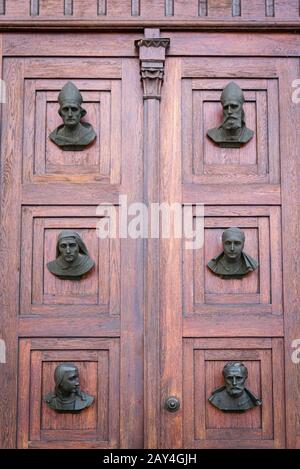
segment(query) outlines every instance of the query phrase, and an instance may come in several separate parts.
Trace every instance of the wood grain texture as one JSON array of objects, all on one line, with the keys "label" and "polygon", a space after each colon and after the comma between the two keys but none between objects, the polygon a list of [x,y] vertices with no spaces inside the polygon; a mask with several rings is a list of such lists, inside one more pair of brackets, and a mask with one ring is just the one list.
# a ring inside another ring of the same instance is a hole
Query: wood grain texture
[{"label": "wood grain texture", "polygon": [[[175,396],[182,401],[182,350],[181,346],[182,336],[181,271],[181,241],[175,237],[173,232],[169,239],[162,239],[160,243],[160,311],[161,349],[161,408],[163,409],[165,400],[170,396]],[[180,135],[181,131],[179,110],[181,99],[180,81],[181,73],[181,62],[178,58],[167,61],[166,68],[166,77],[162,94],[161,123],[161,165],[160,169],[161,179],[160,195],[162,201],[170,203],[181,202],[181,163],[180,156],[181,142]],[[182,448],[182,408],[173,414],[162,409],[161,442],[161,448]]]},{"label": "wood grain texture", "polygon": [[[225,338],[221,339],[190,339],[184,341],[184,404],[185,408],[184,419],[184,448],[220,448],[226,438],[226,447],[250,448],[257,447],[284,447],[284,437],[280,423],[283,417],[283,405],[276,405],[277,400],[281,400],[283,389],[282,349],[283,343],[281,339],[242,339]],[[263,405],[243,414],[222,413],[210,405],[207,399],[216,387],[223,384],[222,369],[227,362],[234,360],[242,361],[248,368],[248,374],[247,387],[262,398]],[[277,384],[272,390],[272,382],[275,378]],[[189,424],[193,420],[193,425]]]},{"label": "wood grain texture", "polygon": [[[144,381],[145,397],[145,421],[144,426],[145,430],[145,447],[150,448],[155,448],[159,446],[160,442],[160,395],[159,390],[160,386],[159,361],[160,354],[159,299],[160,284],[159,279],[159,265],[157,261],[159,257],[159,240],[148,238],[145,242],[144,246],[145,266],[145,274],[144,281],[146,287],[144,301],[145,306],[144,333],[144,348],[145,370]],[[146,99],[144,102],[144,202],[149,206],[153,203],[159,203],[159,178],[160,170],[159,166],[160,156],[160,150],[159,146],[160,138],[160,102],[156,99]],[[159,30],[145,30],[145,37],[160,37]],[[151,52],[154,58],[156,54],[161,54],[153,47]]]},{"label": "wood grain texture", "polygon": [[168,16],[174,16],[174,0],[165,0],[165,15]]},{"label": "wood grain texture", "polygon": [[283,287],[285,330],[285,361],[286,379],[285,384],[286,394],[287,444],[289,448],[294,448],[297,443],[297,417],[299,413],[295,412],[295,408],[299,409],[300,396],[299,391],[299,370],[291,359],[292,348],[291,344],[294,339],[300,337],[299,305],[300,289],[299,261],[294,261],[300,257],[298,238],[299,234],[299,222],[300,218],[298,201],[300,196],[299,187],[300,170],[298,152],[300,142],[297,128],[300,116],[299,106],[292,101],[290,88],[293,81],[299,74],[299,64],[297,60],[288,59],[280,64],[279,71],[281,78],[279,92],[282,124],[281,129],[281,152],[282,156],[281,163],[282,193],[282,229],[283,251]]},{"label": "wood grain texture", "polygon": [[73,0],[64,0],[64,15],[67,16],[72,16],[73,14]]},{"label": "wood grain texture", "polygon": [[208,0],[199,0],[198,9],[198,13],[200,17],[206,17],[208,14]]},{"label": "wood grain texture", "polygon": [[[144,298],[143,242],[144,240],[127,238],[122,240],[121,245],[121,374],[121,393],[120,444],[120,448],[143,448],[144,440],[143,415],[144,411],[143,404],[144,395],[143,382],[144,371],[143,366],[143,350],[144,316],[143,302]],[[130,156],[123,168],[122,187],[123,193],[128,195],[128,204],[141,201],[143,197],[143,168],[142,149],[143,123],[142,90],[140,84],[139,68],[138,63],[124,58],[123,63],[122,98],[122,110],[132,110],[123,113],[122,120],[122,135],[131,136],[122,142],[122,153]]]},{"label": "wood grain texture", "polygon": [[30,0],[30,12],[31,16],[38,16],[40,11],[40,0]]},{"label": "wood grain texture", "polygon": [[[244,2],[241,9],[240,1],[222,0],[191,0],[187,2],[183,0],[139,0],[139,9],[142,13],[140,22],[140,26],[158,26],[159,22],[164,26],[171,24],[193,27],[219,26],[225,28],[230,24],[234,28],[246,26],[263,27],[267,24],[278,27],[278,18],[282,23],[282,27],[292,25],[299,25],[299,6],[296,0],[282,0],[275,5],[274,0],[254,0],[250,2]],[[12,27],[22,20],[22,27],[38,25],[57,27],[57,22],[64,20],[64,24],[70,27],[71,23],[65,16],[72,16],[77,22],[77,26],[86,24],[90,27],[103,27],[114,24],[120,27],[131,21],[131,27],[138,27],[138,20],[132,21],[136,7],[131,0],[67,0],[59,2],[55,0],[6,0],[6,8],[0,21],[4,24],[8,24]],[[232,16],[237,21],[232,21]],[[29,9],[29,1],[31,5]]]},{"label": "wood grain texture", "polygon": [[132,16],[139,16],[140,14],[140,0],[132,0],[131,3],[131,12]]},{"label": "wood grain texture", "polygon": [[[19,395],[20,424],[18,428],[18,448],[25,448],[31,447],[52,448],[58,446],[63,447],[74,447],[78,445],[88,448],[97,446],[116,448],[119,444],[119,362],[120,358],[119,347],[119,339],[98,339],[25,339],[20,341],[20,381],[22,391]],[[94,404],[80,414],[58,414],[48,407],[42,399],[47,393],[53,391],[54,382],[53,375],[56,366],[64,361],[71,362],[78,366],[81,389],[95,397]]]},{"label": "wood grain texture", "polygon": [[[142,96],[138,66],[129,58],[122,62],[120,49],[118,59],[93,59],[88,52],[85,63],[89,65],[83,75],[72,59],[58,60],[57,64],[43,54],[36,62],[31,58],[6,59],[4,78],[14,86],[8,102],[13,112],[8,114],[2,130],[2,141],[7,151],[1,155],[1,259],[10,249],[17,253],[1,281],[1,331],[3,324],[8,352],[9,367],[1,377],[5,381],[1,398],[10,412],[0,413],[1,424],[6,430],[2,434],[1,447],[16,447],[16,418],[17,338],[43,338],[42,341],[53,340],[56,348],[58,338],[82,338],[82,348],[96,337],[121,342],[121,359],[117,349],[111,364],[113,375],[108,375],[106,357],[92,352],[71,355],[72,343],[64,342],[64,349],[59,352],[37,352],[24,359],[24,370],[28,373],[28,365],[33,367],[31,382],[22,373],[22,363],[19,372],[24,392],[19,403],[20,419],[18,447],[83,447],[143,447],[143,241],[123,239],[121,247],[119,240],[99,240],[96,236],[96,205],[111,200],[117,207],[120,193],[127,194],[130,202],[142,200],[143,191],[142,137],[143,133],[142,108]],[[54,121],[56,94],[66,79],[77,79],[85,90],[88,112],[93,120],[98,113],[90,107],[94,100],[100,99],[103,110],[99,120],[102,143],[99,171],[110,178],[91,181],[84,169],[98,161],[92,156],[84,159],[83,154],[73,155],[65,164],[64,175],[58,167],[67,155],[56,155],[40,145],[50,127],[59,123]],[[43,406],[41,397],[50,380],[56,363],[66,360],[77,361],[82,368],[84,384],[88,389],[87,375],[91,374],[92,393],[97,394],[99,407],[79,418],[72,418],[59,422]],[[79,286],[50,276],[45,266],[50,257],[54,257],[57,234],[66,225],[80,231],[96,264],[95,270]],[[28,114],[28,133],[24,129],[23,151],[20,147],[24,113],[23,104]],[[72,181],[74,158],[83,158],[79,163],[77,179]],[[121,164],[121,154],[131,156],[125,170]],[[34,412],[34,418],[30,420],[28,407],[23,411],[24,401]],[[26,339],[19,351],[29,353]],[[114,153],[117,157],[117,166],[109,160]],[[36,158],[30,158],[32,148],[37,148]],[[93,78],[101,81],[100,93]],[[48,120],[49,128],[38,126]],[[16,289],[21,293],[21,304],[17,298]],[[13,214],[14,222],[9,226],[9,216]],[[27,257],[22,255],[22,249],[27,250]],[[58,74],[59,63],[64,69]],[[50,174],[43,180],[48,167]],[[24,278],[19,285],[19,273]],[[32,382],[34,387],[25,390]],[[51,364],[40,366],[43,361]],[[94,41],[92,50],[98,47]],[[131,46],[135,55],[132,37]],[[36,103],[31,99],[37,95]],[[122,415],[118,412],[122,404]],[[24,171],[20,177],[21,165]]]},{"label": "wood grain texture", "polygon": [[97,7],[97,14],[100,16],[105,16],[107,13],[107,0],[98,0]]},{"label": "wood grain texture", "polygon": [[1,295],[1,323],[2,339],[6,342],[7,362],[0,377],[0,383],[2,390],[0,401],[0,425],[3,430],[1,434],[1,448],[14,448],[16,443],[16,420],[17,388],[17,363],[16,324],[18,304],[17,291],[19,287],[19,256],[12,256],[11,262],[7,263],[7,252],[17,252],[20,245],[20,229],[18,222],[20,215],[20,180],[21,160],[16,155],[21,155],[21,139],[20,130],[22,126],[23,104],[22,97],[22,82],[17,78],[23,75],[23,61],[8,60],[3,69],[3,79],[12,86],[13,92],[8,91],[6,104],[10,110],[6,115],[6,119],[2,124],[2,149],[6,149],[2,155],[1,178],[1,234],[0,253],[1,265],[6,265],[7,269],[1,269]]},{"label": "wood grain texture", "polygon": [[1,0],[0,3],[0,15],[5,15],[6,9],[6,0]]}]

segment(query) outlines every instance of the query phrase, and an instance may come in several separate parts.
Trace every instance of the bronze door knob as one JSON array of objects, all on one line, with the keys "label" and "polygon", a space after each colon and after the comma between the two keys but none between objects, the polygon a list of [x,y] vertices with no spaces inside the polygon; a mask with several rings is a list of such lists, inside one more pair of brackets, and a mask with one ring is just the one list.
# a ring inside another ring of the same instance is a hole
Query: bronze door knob
[{"label": "bronze door knob", "polygon": [[177,397],[173,396],[169,397],[168,397],[165,402],[165,408],[170,412],[176,412],[180,407],[180,401]]}]

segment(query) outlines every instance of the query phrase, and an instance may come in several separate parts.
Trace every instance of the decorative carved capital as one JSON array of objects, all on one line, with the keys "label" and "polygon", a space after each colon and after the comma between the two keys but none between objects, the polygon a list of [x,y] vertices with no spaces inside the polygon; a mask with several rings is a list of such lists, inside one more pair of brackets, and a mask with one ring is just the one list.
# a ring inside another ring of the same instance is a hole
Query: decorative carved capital
[{"label": "decorative carved capital", "polygon": [[146,38],[135,41],[136,47],[139,47],[140,53],[141,76],[144,93],[144,99],[160,99],[161,95],[161,89],[163,80],[164,72],[165,52],[170,43],[170,40],[165,38]]},{"label": "decorative carved capital", "polygon": [[161,95],[161,89],[163,80],[164,72],[164,61],[154,62],[145,62],[141,61],[141,77],[143,86],[144,94],[144,99],[160,99]]}]

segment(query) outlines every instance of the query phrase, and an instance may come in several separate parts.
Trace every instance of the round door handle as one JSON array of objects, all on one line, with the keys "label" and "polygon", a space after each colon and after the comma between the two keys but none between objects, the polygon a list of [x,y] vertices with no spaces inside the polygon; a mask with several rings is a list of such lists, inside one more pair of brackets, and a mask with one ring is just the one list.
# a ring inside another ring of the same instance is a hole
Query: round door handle
[{"label": "round door handle", "polygon": [[168,397],[165,402],[165,408],[170,412],[176,412],[180,407],[180,401],[177,397],[173,396],[169,397]]}]

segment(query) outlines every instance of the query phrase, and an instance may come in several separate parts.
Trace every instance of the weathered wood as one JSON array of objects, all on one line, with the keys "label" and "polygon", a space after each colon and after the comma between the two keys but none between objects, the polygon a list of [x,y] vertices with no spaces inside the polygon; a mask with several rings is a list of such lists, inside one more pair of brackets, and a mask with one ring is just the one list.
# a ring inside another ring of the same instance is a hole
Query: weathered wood
[{"label": "weathered wood", "polygon": [[283,336],[283,319],[269,314],[267,312],[260,314],[252,313],[248,309],[243,316],[239,316],[238,322],[235,314],[226,310],[226,304],[223,309],[223,313],[215,314],[211,314],[208,305],[206,308],[206,313],[196,314],[184,318],[183,325],[183,337],[224,337],[230,329],[230,334],[235,337],[262,337],[266,335],[266,331],[268,331],[268,336]]},{"label": "weathered wood", "polygon": [[[119,338],[113,339],[76,339],[25,339],[20,341],[20,366],[19,373],[23,392],[19,394],[20,418],[18,433],[19,447],[24,448],[32,447],[51,448],[58,445],[62,447],[75,447],[94,448],[97,442],[99,447],[107,447],[114,448],[119,446],[119,399],[116,399],[119,393],[119,362],[120,358],[119,345]],[[63,360],[72,362],[79,368],[80,387],[95,397],[95,401],[86,412],[78,414],[57,414],[47,407],[42,398],[45,393],[54,389],[53,374],[57,364]]]},{"label": "weathered wood", "polygon": [[8,253],[19,253],[20,239],[20,229],[19,225],[20,209],[20,198],[21,160],[17,155],[22,154],[22,139],[21,135],[23,111],[22,84],[19,78],[23,73],[23,61],[13,59],[6,62],[6,66],[3,70],[3,79],[13,87],[8,90],[6,106],[11,110],[6,113],[6,119],[2,121],[2,148],[6,150],[2,154],[1,177],[1,206],[0,253],[1,265],[7,267],[0,272],[1,306],[1,334],[6,346],[6,364],[0,366],[4,368],[0,376],[0,384],[2,391],[0,398],[0,425],[3,430],[1,434],[1,448],[14,448],[16,443],[17,393],[17,344],[16,339],[18,308],[18,297],[20,260],[18,255],[11,255],[9,263],[7,259]]},{"label": "weathered wood", "polygon": [[[170,396],[175,396],[182,401],[182,328],[181,273],[181,239],[176,239],[173,231],[169,239],[162,239],[160,243],[160,320],[161,342],[161,407],[162,411],[161,444],[162,448],[182,448],[182,406],[176,413],[171,413],[164,409],[165,400]],[[181,202],[181,166],[180,115],[179,111],[181,99],[180,91],[181,66],[180,59],[170,59],[166,65],[166,77],[163,90],[163,96],[161,112],[161,137],[160,196],[162,201],[170,203]]]},{"label": "weathered wood", "polygon": [[[144,293],[144,358],[145,362],[144,383],[144,400],[145,418],[144,427],[145,439],[144,446],[148,448],[155,448],[160,446],[160,388],[159,359],[160,355],[159,300],[160,283],[159,278],[159,265],[157,261],[159,257],[159,240],[150,238],[144,241],[145,268],[144,281],[146,287]],[[144,195],[144,201],[149,208],[152,203],[159,203],[159,158],[160,150],[159,146],[160,136],[160,104],[158,97],[144,100]],[[145,38],[159,38],[161,32],[157,29],[145,29]],[[151,46],[149,52],[154,61],[156,56],[158,61],[162,58],[158,48]],[[140,51],[140,55],[142,58],[146,51]]]},{"label": "weathered wood", "polygon": [[[62,2],[55,1],[25,0],[17,2],[13,0],[5,0],[6,7],[3,11],[0,24],[15,27],[21,23],[23,28],[35,26],[48,27],[59,27],[58,23],[71,28],[75,26],[101,28],[110,26],[138,28],[145,27],[172,26],[194,28],[220,27],[224,29],[230,27],[234,28],[249,27],[253,28],[299,26],[299,6],[296,0],[276,2],[276,7],[274,0],[255,0],[243,3],[241,9],[240,1],[222,0],[189,0],[188,2],[180,0],[141,0],[137,1],[123,0],[66,0]],[[139,21],[135,19],[135,14],[138,10],[142,12],[142,17]],[[66,19],[66,15],[71,15],[73,19]],[[232,21],[232,17],[237,17],[239,21]]]},{"label": "weathered wood", "polygon": [[286,377],[285,381],[286,401],[287,447],[294,448],[297,442],[297,417],[299,420],[299,412],[294,411],[299,408],[300,397],[299,382],[299,366],[293,363],[291,357],[293,350],[291,346],[293,340],[300,337],[300,323],[299,316],[300,304],[299,261],[300,255],[298,238],[299,234],[300,213],[299,208],[300,189],[299,187],[300,167],[298,154],[300,142],[298,128],[298,124],[300,117],[299,105],[293,102],[291,95],[291,86],[294,80],[298,78],[299,68],[298,60],[287,59],[279,65],[280,82],[279,87],[279,96],[281,123],[281,136],[280,140],[281,156],[282,204],[282,252],[283,274],[283,294],[285,329],[285,365]]},{"label": "weathered wood", "polygon": [[[120,446],[125,448],[142,448],[144,443],[143,414],[143,401],[144,397],[143,380],[143,348],[144,318],[143,301],[144,297],[143,264],[143,239],[132,239],[128,237],[121,242],[121,362],[120,372],[121,390]],[[143,125],[142,92],[141,88],[138,63],[134,62],[129,59],[124,59],[123,64],[122,97],[122,109],[126,110],[122,117],[122,134],[127,136],[122,145],[122,155],[130,155],[123,167],[122,182],[123,193],[128,195],[128,204],[141,201],[143,197],[143,170],[142,147]]]}]

